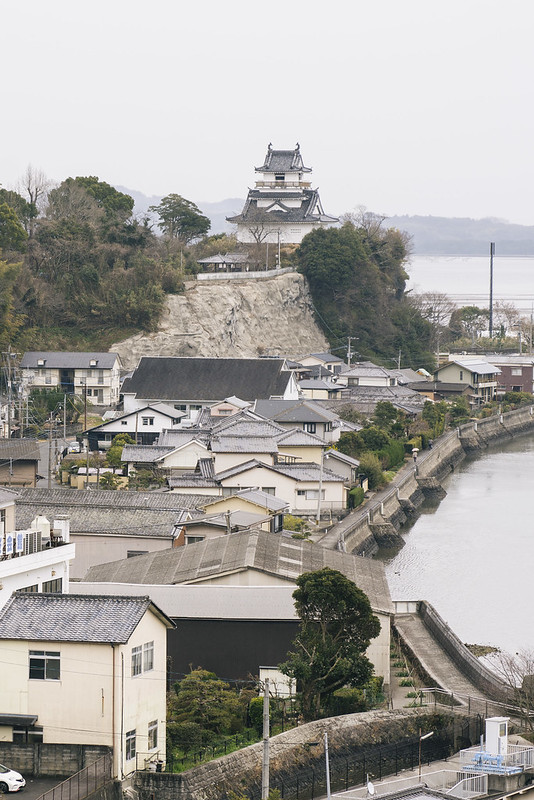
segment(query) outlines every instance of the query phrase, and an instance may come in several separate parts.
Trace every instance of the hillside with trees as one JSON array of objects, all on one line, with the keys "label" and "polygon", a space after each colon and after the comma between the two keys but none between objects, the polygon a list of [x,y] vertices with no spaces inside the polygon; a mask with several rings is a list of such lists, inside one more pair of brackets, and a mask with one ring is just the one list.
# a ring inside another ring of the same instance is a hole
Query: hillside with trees
[{"label": "hillside with trees", "polygon": [[[197,259],[237,249],[235,238],[224,234],[209,235],[211,221],[193,202],[173,192],[139,216],[134,215],[134,198],[94,176],[69,177],[53,187],[41,172],[29,167],[17,192],[0,188],[0,338],[3,345],[11,344],[19,350],[35,349],[102,350],[139,333],[149,334],[158,330],[168,296],[184,292],[184,280],[198,271]],[[403,365],[432,366],[430,325],[405,297],[407,239],[400,231],[382,226],[382,219],[368,213],[348,219],[341,228],[314,231],[306,237],[299,248],[288,247],[283,254],[283,264],[295,266],[308,279],[317,319],[333,349],[341,349],[351,335],[360,354],[391,366],[401,350]],[[266,251],[249,253],[256,269],[267,268]]]},{"label": "hillside with trees", "polygon": [[356,219],[347,219],[341,228],[318,229],[306,236],[295,254],[299,269],[308,279],[318,319],[333,349],[341,348],[348,336],[356,338],[355,347],[361,357],[374,359],[392,368],[401,350],[403,366],[432,368],[433,362],[431,347],[431,326],[405,294],[407,276],[404,267],[408,254],[408,238],[398,230],[384,227],[380,218],[368,213]]}]

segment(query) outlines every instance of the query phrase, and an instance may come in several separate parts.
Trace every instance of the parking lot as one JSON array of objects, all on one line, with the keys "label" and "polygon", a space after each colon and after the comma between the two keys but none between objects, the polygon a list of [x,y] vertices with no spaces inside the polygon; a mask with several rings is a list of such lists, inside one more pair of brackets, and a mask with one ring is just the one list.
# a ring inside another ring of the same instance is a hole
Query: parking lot
[{"label": "parking lot", "polygon": [[64,779],[58,778],[41,777],[35,778],[24,776],[26,779],[26,787],[19,793],[11,793],[4,796],[0,795],[0,797],[4,797],[8,800],[20,797],[20,800],[35,800],[47,791],[60,783]]}]

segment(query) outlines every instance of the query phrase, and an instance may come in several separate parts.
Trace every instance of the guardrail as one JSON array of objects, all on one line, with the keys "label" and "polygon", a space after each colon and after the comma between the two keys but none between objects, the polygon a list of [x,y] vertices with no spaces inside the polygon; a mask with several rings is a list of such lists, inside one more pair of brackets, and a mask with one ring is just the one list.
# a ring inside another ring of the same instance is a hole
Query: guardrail
[{"label": "guardrail", "polygon": [[112,772],[112,755],[110,753],[103,756],[51,789],[39,796],[36,800],[83,800],[100,788],[113,779]]}]

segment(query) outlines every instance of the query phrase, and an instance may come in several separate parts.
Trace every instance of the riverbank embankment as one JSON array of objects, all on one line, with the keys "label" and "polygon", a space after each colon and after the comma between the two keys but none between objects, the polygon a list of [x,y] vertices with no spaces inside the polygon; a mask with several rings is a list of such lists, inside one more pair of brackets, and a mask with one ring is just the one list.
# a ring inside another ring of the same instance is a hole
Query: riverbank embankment
[{"label": "riverbank embankment", "polygon": [[446,494],[441,482],[465,457],[486,449],[489,445],[534,431],[534,406],[528,405],[509,412],[466,423],[436,439],[432,448],[421,453],[416,462],[405,465],[397,474],[387,488],[377,493],[362,506],[334,525],[318,540],[321,545],[330,549],[342,549],[360,556],[371,556],[382,546],[392,546],[402,541],[397,531],[405,522],[416,515],[425,498],[442,499]]}]

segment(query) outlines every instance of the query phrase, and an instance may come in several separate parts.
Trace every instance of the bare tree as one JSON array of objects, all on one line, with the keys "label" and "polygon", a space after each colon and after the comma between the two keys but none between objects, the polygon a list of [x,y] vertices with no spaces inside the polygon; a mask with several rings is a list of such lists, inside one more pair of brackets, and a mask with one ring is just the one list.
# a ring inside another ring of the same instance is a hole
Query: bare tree
[{"label": "bare tree", "polygon": [[30,163],[19,183],[21,193],[25,192],[28,198],[28,201],[32,207],[33,211],[29,223],[29,234],[30,238],[33,236],[35,219],[42,208],[46,199],[47,194],[53,183],[41,170],[35,169]]},{"label": "bare tree", "polygon": [[523,649],[514,654],[498,651],[487,657],[493,669],[508,691],[509,700],[517,709],[520,717],[527,728],[534,731],[534,650]]},{"label": "bare tree", "polygon": [[423,293],[410,295],[411,302],[417,309],[423,318],[427,320],[432,326],[434,349],[437,355],[439,362],[440,343],[449,323],[451,315],[456,309],[456,306],[447,294],[439,292],[425,292]]},{"label": "bare tree", "polygon": [[493,313],[494,327],[500,328],[502,333],[505,335],[512,329],[518,325],[520,316],[518,311],[514,304],[506,301],[497,301],[493,307]]}]

